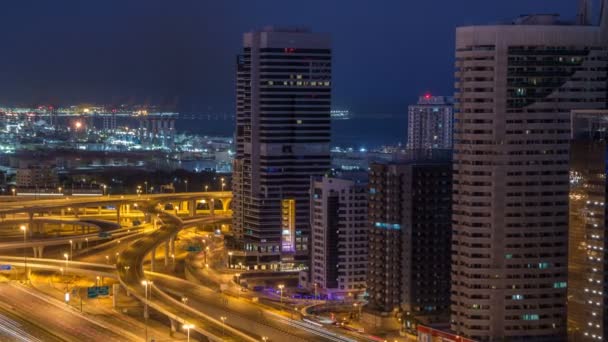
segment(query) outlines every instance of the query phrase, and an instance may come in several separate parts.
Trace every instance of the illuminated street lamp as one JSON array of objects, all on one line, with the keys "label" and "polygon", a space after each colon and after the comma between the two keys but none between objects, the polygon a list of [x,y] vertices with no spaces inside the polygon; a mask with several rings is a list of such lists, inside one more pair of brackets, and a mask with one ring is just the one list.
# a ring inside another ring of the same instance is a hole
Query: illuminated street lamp
[{"label": "illuminated street lamp", "polygon": [[172,262],[172,266],[174,270],[175,267],[175,254],[171,254]]},{"label": "illuminated street lamp", "polygon": [[[150,300],[152,296],[151,291],[152,293],[152,289],[153,281],[144,280],[140,283],[145,287],[145,298],[144,302],[145,308],[144,307],[145,328],[145,341],[147,342],[148,340],[148,302],[150,297]],[[148,293],[148,287],[150,287],[150,291]],[[148,296],[149,293],[149,298]]]},{"label": "illuminated street lamp", "polygon": [[69,240],[70,246],[70,256],[69,254],[70,260],[73,260],[73,240]]},{"label": "illuminated street lamp", "polygon": [[267,342],[269,340],[268,337],[264,336],[262,336],[262,340],[263,342]]},{"label": "illuminated street lamp", "polygon": [[86,247],[88,250],[89,246],[89,241],[88,237],[85,238],[86,243]]},{"label": "illuminated street lamp", "polygon": [[103,195],[105,196],[107,192],[107,185],[104,184],[102,187],[103,187]]},{"label": "illuminated street lamp", "polygon": [[65,254],[63,255],[66,261],[66,265],[65,270],[66,268],[66,273],[68,272],[69,260],[69,255],[67,253],[63,253]]},{"label": "illuminated street lamp", "polygon": [[26,249],[27,251],[26,244],[27,227],[25,225],[21,225],[20,228],[21,231],[23,231],[24,245],[24,267],[26,280],[29,279],[27,269],[27,258]]},{"label": "illuminated street lamp", "polygon": [[283,299],[283,292],[284,286],[283,284],[279,284],[278,287],[280,290],[280,301],[281,305],[283,301],[282,297]]},{"label": "illuminated street lamp", "polygon": [[184,180],[185,184],[185,192],[188,192],[188,180],[186,179]]},{"label": "illuminated street lamp", "polygon": [[186,296],[182,296],[181,299],[182,303],[185,305],[187,305],[188,299]]},{"label": "illuminated street lamp", "polygon": [[240,284],[240,278],[241,274],[239,273],[235,274],[235,275],[237,278],[237,284],[241,285]]},{"label": "illuminated street lamp", "polygon": [[231,251],[228,252],[229,258],[229,262],[228,267],[231,268],[232,268],[232,258],[233,252]]},{"label": "illuminated street lamp", "polygon": [[148,182],[146,181],[144,181],[145,187],[145,194],[148,195]]},{"label": "illuminated street lamp", "polygon": [[13,188],[10,190],[12,191],[12,195],[15,196],[16,196],[16,190],[17,189]]},{"label": "illuminated street lamp", "polygon": [[223,192],[224,190],[224,188],[226,184],[223,182],[222,181],[221,188]]},{"label": "illuminated street lamp", "polygon": [[190,340],[190,329],[193,329],[194,327],[194,325],[190,324],[185,324],[184,323],[183,328],[187,330],[187,341],[189,342]]},{"label": "illuminated street lamp", "polygon": [[205,185],[204,188],[205,188],[205,192],[208,192],[208,185]]},{"label": "illuminated street lamp", "polygon": [[62,187],[58,187],[58,192],[61,193],[62,193],[62,189],[63,191]]},{"label": "illuminated street lamp", "polygon": [[108,265],[109,263],[109,256],[107,255],[105,256],[106,262]]},{"label": "illuminated street lamp", "polygon": [[222,321],[222,338],[224,338],[225,334],[225,322],[227,319],[227,317],[225,316],[221,316],[220,318]]}]

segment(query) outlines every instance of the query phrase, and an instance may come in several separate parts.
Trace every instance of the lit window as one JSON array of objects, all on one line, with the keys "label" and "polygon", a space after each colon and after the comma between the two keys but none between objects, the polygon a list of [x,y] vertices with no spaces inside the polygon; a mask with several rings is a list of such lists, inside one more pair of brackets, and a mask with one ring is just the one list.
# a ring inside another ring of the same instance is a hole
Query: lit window
[{"label": "lit window", "polygon": [[567,286],[567,282],[555,282],[553,285],[554,288],[566,288]]}]

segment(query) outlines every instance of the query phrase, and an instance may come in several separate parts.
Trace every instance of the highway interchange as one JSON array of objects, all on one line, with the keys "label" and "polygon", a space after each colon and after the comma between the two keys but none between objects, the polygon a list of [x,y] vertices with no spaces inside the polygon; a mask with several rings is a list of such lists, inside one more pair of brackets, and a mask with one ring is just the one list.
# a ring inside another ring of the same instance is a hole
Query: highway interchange
[{"label": "highway interchange", "polygon": [[[164,247],[165,265],[169,253],[175,253],[175,241],[182,230],[201,225],[225,223],[229,221],[230,192],[206,192],[202,193],[168,194],[145,196],[111,196],[84,198],[65,198],[16,201],[14,197],[0,203],[0,216],[6,220],[26,218],[31,222],[46,216],[64,216],[68,207],[75,221],[91,212],[120,219],[136,210],[150,221],[139,227],[125,227],[112,230],[111,241],[99,241],[99,234],[83,234],[71,236],[0,243],[0,254],[18,248],[44,246],[57,249],[66,248],[68,241],[80,241],[79,250],[74,255],[84,254],[89,262],[75,261],[72,255],[64,260],[59,253],[51,252],[48,258],[24,258],[17,254],[0,256],[0,264],[24,267],[27,262],[28,270],[62,272],[88,278],[102,277],[115,280],[130,295],[149,307],[150,312],[166,317],[172,331],[183,332],[185,326],[194,339],[214,341],[350,341],[367,340],[344,336],[338,332],[292,318],[294,314],[261,307],[247,298],[228,298],[215,290],[173,275],[145,270],[143,266],[152,267],[150,260],[157,253],[162,256]],[[0,307],[0,326],[18,326],[12,323],[4,325],[1,322],[16,322],[22,317],[22,327],[7,331],[0,329],[0,335],[12,336],[18,340],[40,340],[145,341],[148,337],[136,335],[129,331],[78,316],[71,306],[44,304],[52,307],[46,312],[63,311],[52,315],[45,313],[40,316],[23,318],[17,309],[9,310],[10,306],[24,310],[20,303],[42,301],[29,286],[11,283],[2,285],[2,293],[11,293],[15,296]],[[30,321],[43,322],[52,329],[32,329]],[[60,323],[76,321],[77,331],[73,332]],[[213,203],[222,202],[200,210],[195,203]],[[166,210],[164,203],[176,203],[177,210]],[[82,241],[87,238],[87,248],[83,250]],[[115,253],[110,260],[108,251]],[[88,241],[94,244],[89,250]],[[56,331],[64,331],[63,336]],[[187,303],[180,299],[187,298]]]}]

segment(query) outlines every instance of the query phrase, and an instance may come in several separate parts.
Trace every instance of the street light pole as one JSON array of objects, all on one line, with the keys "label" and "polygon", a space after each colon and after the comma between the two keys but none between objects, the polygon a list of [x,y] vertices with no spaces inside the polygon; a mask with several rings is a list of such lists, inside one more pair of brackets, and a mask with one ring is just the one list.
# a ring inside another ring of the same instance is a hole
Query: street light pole
[{"label": "street light pole", "polygon": [[66,273],[68,273],[69,259],[69,255],[66,253],[64,253],[64,257],[66,261]]},{"label": "street light pole", "polygon": [[23,231],[24,235],[23,234],[24,240],[24,266],[26,282],[29,278],[28,276],[27,265],[27,257],[26,238],[27,228],[25,225],[21,225],[20,228]]},{"label": "street light pole", "polygon": [[[148,305],[149,297],[151,300],[152,294],[151,296],[153,282],[151,281],[143,280],[142,283],[145,289],[144,311],[145,329],[145,341],[147,342],[148,340],[148,318],[149,314],[148,309]],[[150,294],[148,298],[148,295],[148,286],[150,286]]]},{"label": "street light pole", "polygon": [[73,241],[71,240],[69,240],[70,246],[70,256],[69,254],[70,260],[73,260]]},{"label": "street light pole", "polygon": [[185,324],[184,323],[183,328],[187,330],[187,341],[189,342],[190,340],[190,329],[193,329],[194,327],[194,325],[190,324]]},{"label": "street light pole", "polygon": [[279,284],[278,287],[280,290],[280,301],[281,305],[283,301],[282,297],[283,299],[283,290],[284,286],[283,284]]},{"label": "street light pole", "polygon": [[233,252],[231,251],[228,252],[229,257],[229,261],[228,268],[232,268],[232,258]]},{"label": "street light pole", "polygon": [[221,316],[220,318],[222,321],[222,339],[224,339],[225,333],[225,322],[227,318],[226,316]]}]

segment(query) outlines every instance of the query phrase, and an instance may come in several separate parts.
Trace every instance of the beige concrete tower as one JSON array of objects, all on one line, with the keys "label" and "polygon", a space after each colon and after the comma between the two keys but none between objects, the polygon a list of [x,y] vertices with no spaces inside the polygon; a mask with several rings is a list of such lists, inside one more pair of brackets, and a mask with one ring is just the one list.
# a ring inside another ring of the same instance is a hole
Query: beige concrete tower
[{"label": "beige concrete tower", "polygon": [[552,15],[522,16],[506,25],[464,27],[458,28],[456,34],[456,103],[454,142],[452,289],[452,329],[459,334],[481,341],[562,341],[566,335],[567,254],[570,110],[604,108],[606,101],[606,50],[601,40],[599,26],[567,24]]}]

